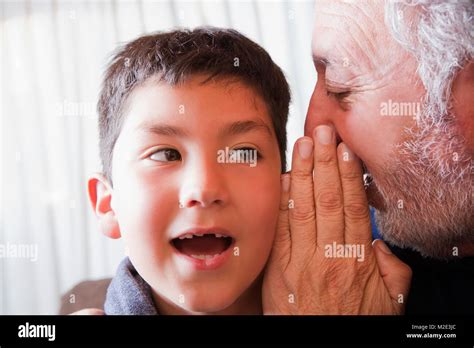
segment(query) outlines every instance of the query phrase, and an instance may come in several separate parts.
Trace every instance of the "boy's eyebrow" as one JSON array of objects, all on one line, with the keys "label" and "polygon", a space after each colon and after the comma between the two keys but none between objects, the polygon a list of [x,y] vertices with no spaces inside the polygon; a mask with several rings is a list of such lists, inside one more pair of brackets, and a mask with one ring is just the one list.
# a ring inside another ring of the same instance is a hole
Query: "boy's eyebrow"
[{"label": "boy's eyebrow", "polygon": [[144,131],[148,133],[153,133],[158,135],[171,136],[183,137],[188,135],[187,131],[181,128],[165,124],[144,124],[137,128],[140,130]]},{"label": "boy's eyebrow", "polygon": [[233,122],[227,125],[220,130],[220,135],[237,135],[245,133],[256,130],[258,131],[262,130],[272,137],[272,132],[268,125],[263,122],[259,120],[258,121],[252,120],[247,120],[243,121],[239,121]]},{"label": "boy's eyebrow", "polygon": [[[239,121],[233,122],[225,126],[219,130],[219,136],[229,136],[243,134],[255,130],[259,131],[261,130],[267,133],[272,137],[272,132],[268,125],[262,121],[250,120],[243,121]],[[170,125],[164,124],[144,124],[140,126],[139,125],[138,130],[159,135],[169,136],[184,137],[189,136],[189,134],[185,129],[178,127]]]}]

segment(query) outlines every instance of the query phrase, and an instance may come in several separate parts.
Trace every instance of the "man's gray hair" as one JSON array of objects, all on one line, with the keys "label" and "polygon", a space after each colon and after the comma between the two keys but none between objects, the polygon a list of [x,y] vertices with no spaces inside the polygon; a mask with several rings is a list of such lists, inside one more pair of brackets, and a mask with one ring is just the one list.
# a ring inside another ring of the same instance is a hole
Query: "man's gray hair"
[{"label": "man's gray hair", "polygon": [[473,2],[469,0],[461,0],[457,1],[449,0],[442,1],[436,0],[398,0],[394,1],[387,1],[385,8],[385,21],[395,39],[407,49],[412,52],[418,61],[418,73],[427,92],[423,107],[425,108],[420,125],[441,126],[443,122],[443,117],[448,113],[452,82],[457,72],[473,58],[474,49]]},{"label": "man's gray hair", "polygon": [[[438,258],[450,258],[458,255],[453,252],[461,246],[474,242],[474,220],[472,216],[472,159],[456,117],[450,109],[452,83],[457,73],[473,60],[473,1],[404,0],[385,2],[385,22],[395,39],[416,58],[418,65],[417,72],[426,91],[416,126],[406,128],[404,141],[396,146],[398,153],[391,166],[391,174],[374,180],[386,204],[386,208],[375,212],[377,227],[386,241],[401,247],[410,247],[423,255]],[[403,204],[403,209],[396,205],[400,200]]]}]

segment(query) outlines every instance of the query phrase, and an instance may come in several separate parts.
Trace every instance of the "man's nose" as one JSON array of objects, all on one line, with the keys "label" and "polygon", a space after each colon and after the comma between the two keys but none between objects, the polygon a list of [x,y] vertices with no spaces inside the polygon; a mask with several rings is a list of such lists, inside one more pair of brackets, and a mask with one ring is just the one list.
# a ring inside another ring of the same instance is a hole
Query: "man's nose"
[{"label": "man's nose", "polygon": [[217,162],[217,156],[188,162],[184,171],[179,200],[180,207],[184,208],[199,207],[223,206],[227,202],[228,196],[222,165],[224,165]]},{"label": "man's nose", "polygon": [[305,135],[311,137],[314,129],[318,126],[323,124],[335,126],[334,122],[336,115],[337,111],[337,105],[334,105],[333,101],[327,96],[321,85],[319,85],[319,80],[315,88],[311,97],[307,112],[304,129]]}]

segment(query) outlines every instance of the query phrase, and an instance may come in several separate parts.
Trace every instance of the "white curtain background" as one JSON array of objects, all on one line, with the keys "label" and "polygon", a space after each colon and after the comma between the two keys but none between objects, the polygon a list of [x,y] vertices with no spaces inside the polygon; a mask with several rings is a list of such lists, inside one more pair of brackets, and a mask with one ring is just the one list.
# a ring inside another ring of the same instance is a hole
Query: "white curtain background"
[{"label": "white curtain background", "polygon": [[0,246],[37,248],[37,259],[4,254],[0,259],[0,314],[54,314],[58,312],[60,295],[82,280],[111,277],[124,254],[122,242],[108,239],[100,233],[87,199],[86,180],[90,173],[100,170],[95,106],[104,69],[112,51],[120,44],[152,31],[206,25],[235,28],[263,46],[285,73],[291,86],[293,99],[288,127],[289,155],[297,137],[301,136],[307,107],[316,78],[312,65],[310,49],[313,11],[313,1],[96,1],[7,1],[1,0],[1,103]]}]

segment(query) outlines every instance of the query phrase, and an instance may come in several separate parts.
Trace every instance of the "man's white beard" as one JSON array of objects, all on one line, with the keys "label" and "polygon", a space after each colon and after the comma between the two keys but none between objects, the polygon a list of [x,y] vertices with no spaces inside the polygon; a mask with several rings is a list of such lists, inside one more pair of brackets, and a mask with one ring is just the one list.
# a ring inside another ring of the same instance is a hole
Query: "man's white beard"
[{"label": "man's white beard", "polygon": [[463,245],[474,242],[474,221],[472,191],[473,180],[471,166],[471,157],[459,137],[453,136],[453,122],[446,122],[445,127],[426,127],[415,134],[412,130],[408,131],[410,139],[399,146],[396,157],[388,166],[382,176],[372,178],[385,202],[384,210],[376,210],[375,215],[376,224],[384,240],[403,248],[411,248],[426,256],[441,259],[445,259],[458,256]]}]

